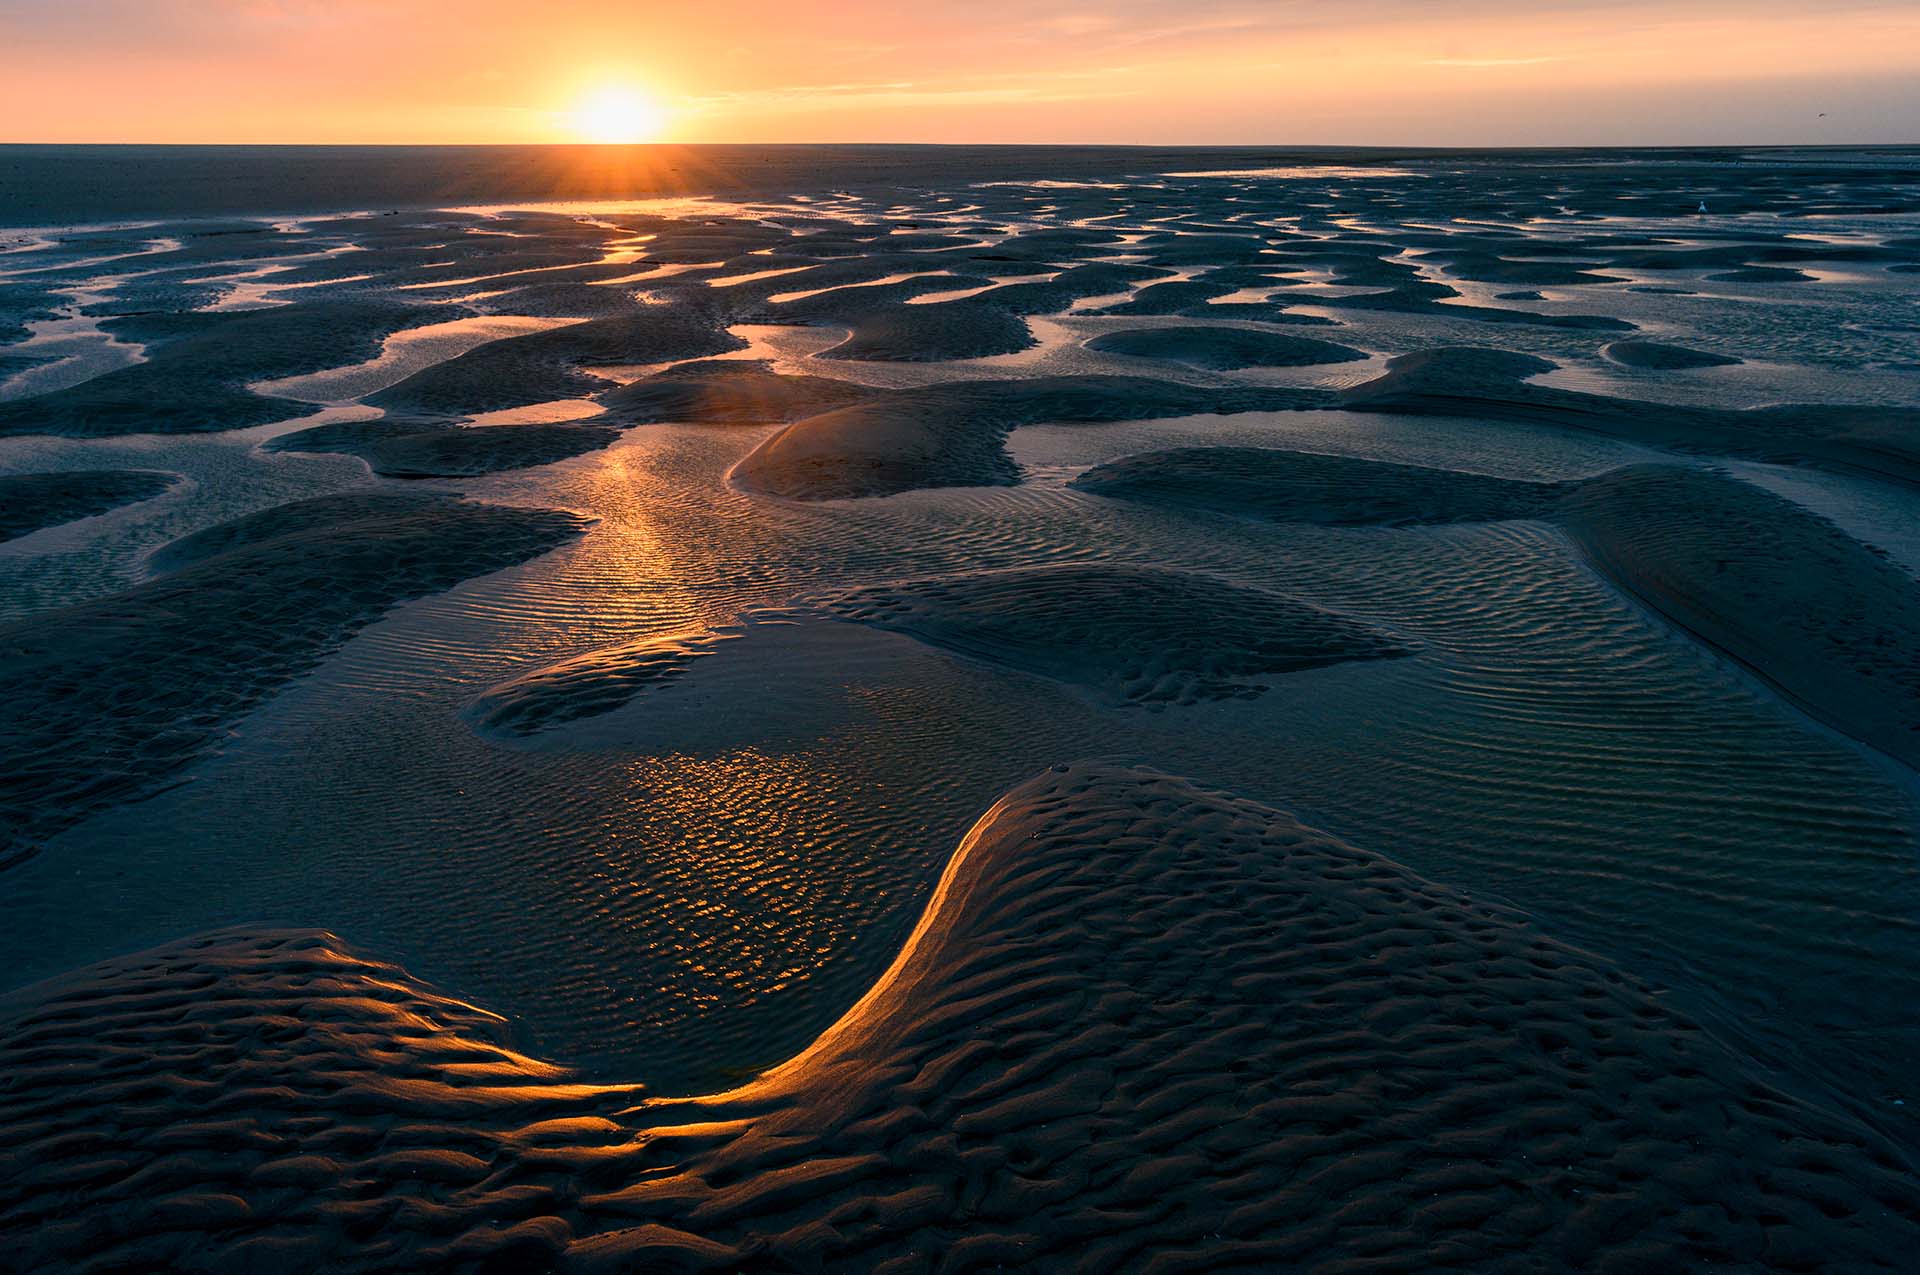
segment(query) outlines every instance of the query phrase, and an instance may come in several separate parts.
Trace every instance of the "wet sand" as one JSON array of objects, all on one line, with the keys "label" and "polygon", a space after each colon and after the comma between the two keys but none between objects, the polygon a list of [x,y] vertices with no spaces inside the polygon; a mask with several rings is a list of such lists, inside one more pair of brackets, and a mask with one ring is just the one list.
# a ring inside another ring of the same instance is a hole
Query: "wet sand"
[{"label": "wet sand", "polygon": [[0,1001],[10,1082],[0,1112],[19,1137],[9,1154],[7,1218],[20,1256],[88,1271],[131,1261],[395,1271],[489,1265],[571,1270],[1084,1265],[1108,1270],[1175,1253],[1210,1266],[1546,1262],[1861,1268],[1897,1265],[1920,1233],[1920,1197],[1897,1151],[1865,1129],[1792,1100],[1617,969],[1544,936],[1522,914],[1445,889],[1278,812],[1138,767],[1062,765],[1003,796],[960,843],[899,956],[865,996],[803,1053],[740,1088],[704,1096],[650,1095],[638,1085],[589,1084],[509,1047],[504,1023],[320,932],[218,933],[88,969]]},{"label": "wet sand", "polygon": [[1911,270],[1920,266],[1920,163],[1911,152],[1415,153],[851,148],[657,152],[663,168],[596,186],[568,155],[533,156],[554,194],[609,197],[591,206],[519,206],[499,154],[305,155],[137,156],[90,205],[44,175],[59,149],[0,148],[5,218],[29,226],[0,255],[0,1246],[29,1270],[1231,1269],[1902,1269],[1920,1236],[1920,1023],[1920,404]]}]

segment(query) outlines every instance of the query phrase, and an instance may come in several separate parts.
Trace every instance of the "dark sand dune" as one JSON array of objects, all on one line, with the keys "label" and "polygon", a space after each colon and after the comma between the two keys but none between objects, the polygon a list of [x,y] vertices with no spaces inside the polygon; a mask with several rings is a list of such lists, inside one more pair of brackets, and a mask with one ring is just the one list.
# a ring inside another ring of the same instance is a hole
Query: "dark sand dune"
[{"label": "dark sand dune", "polygon": [[1273,521],[1344,525],[1411,525],[1540,517],[1549,512],[1566,485],[1520,481],[1349,457],[1260,448],[1201,447],[1140,454],[1099,465],[1075,478],[1072,487],[1103,496]]},{"label": "dark sand dune", "polygon": [[[873,311],[883,311],[923,296],[972,288],[991,288],[994,280],[986,275],[949,275],[938,261],[898,261],[890,272],[881,261],[837,261],[799,273],[711,290],[736,323],[787,323],[810,326],[846,326]],[[758,293],[767,300],[750,301]],[[909,278],[886,278],[897,273]]]},{"label": "dark sand dune", "polygon": [[1452,302],[1460,293],[1446,285],[1418,283],[1399,286],[1384,292],[1314,298],[1315,305],[1339,309],[1370,310],[1492,323],[1523,324],[1588,331],[1633,331],[1636,326],[1629,321],[1604,315],[1557,314]]},{"label": "dark sand dune", "polygon": [[1181,312],[1181,317],[1206,319],[1245,321],[1294,326],[1332,327],[1345,326],[1341,321],[1326,316],[1288,311],[1281,303],[1269,302],[1217,302],[1192,308]]},{"label": "dark sand dune", "polygon": [[741,636],[735,631],[708,631],[648,638],[575,656],[521,675],[488,690],[469,705],[464,715],[480,732],[512,736],[529,736],[579,719],[603,714],[624,706],[649,688],[682,675],[697,659],[713,653],[723,643]]},{"label": "dark sand dune", "polygon": [[631,1086],[586,1085],[505,1045],[504,1024],[318,932],[221,932],[89,968],[0,1000],[0,1243],[26,1269],[360,1271],[1291,1269],[1900,1269],[1920,1242],[1920,1201],[1909,1164],[1864,1128],[1766,1087],[1743,1060],[1600,959],[1552,941],[1516,911],[1475,901],[1267,808],[1146,770],[1088,764],[1056,768],[1003,797],[962,842],[907,945],[869,993],[802,1054],[740,1089],[704,1098],[646,1099]]},{"label": "dark sand dune", "polygon": [[364,401],[391,410],[455,416],[589,395],[608,388],[608,382],[581,369],[592,366],[657,363],[696,358],[742,348],[745,343],[725,330],[711,315],[678,305],[653,305],[631,314],[593,320],[481,345],[453,359],[431,366],[369,397]]},{"label": "dark sand dune", "polygon": [[499,1017],[434,993],[396,967],[359,956],[326,933],[217,933],[118,961],[0,1000],[0,1051],[8,1064],[0,1095],[8,1136],[0,1146],[0,1222],[11,1268],[24,1271],[426,1272],[489,1259],[499,1271],[540,1269],[567,1237],[566,1224],[548,1216],[563,1197],[528,1183],[497,1189],[484,1185],[496,1165],[564,1158],[572,1171],[590,1163],[597,1129],[615,1144],[629,1132],[595,1116],[631,1103],[637,1094],[574,1083],[563,1070],[513,1052]]},{"label": "dark sand dune", "polygon": [[333,423],[277,437],[263,446],[265,450],[291,452],[328,452],[358,455],[375,473],[388,477],[411,478],[475,476],[548,464],[607,447],[620,438],[623,428],[598,417],[583,421],[468,427],[459,422],[428,417],[411,417]]},{"label": "dark sand dune", "polygon": [[1107,703],[1148,707],[1255,696],[1269,689],[1261,677],[1351,661],[1398,657],[1408,650],[1383,633],[1295,598],[1191,573],[1138,566],[1045,567],[917,581],[852,590],[833,602],[831,612],[847,619],[908,635],[942,649],[1085,688]]},{"label": "dark sand dune", "polygon": [[1240,290],[1232,285],[1182,280],[1159,283],[1150,283],[1134,291],[1127,300],[1088,313],[1100,315],[1166,315],[1179,314],[1216,298]]},{"label": "dark sand dune", "polygon": [[[74,971],[0,996],[0,1271],[1220,1270],[1906,1270],[1920,1247],[1910,1076],[1916,809],[1912,776],[1757,703],[1737,660],[1821,719],[1913,765],[1920,640],[1912,574],[1794,506],[1711,470],[1651,466],[1550,484],[1196,441],[1352,450],[1414,434],[1439,465],[1584,474],[1619,451],[1562,429],[1699,454],[1846,467],[1920,486],[1920,424],[1910,407],[1664,405],[1532,383],[1558,360],[1604,356],[1701,404],[1696,345],[1752,358],[1728,390],[1787,401],[1910,403],[1920,150],[1342,155],[1386,170],[1315,169],[1335,153],[660,147],[629,185],[774,198],[694,207],[499,211],[501,199],[633,194],[578,170],[582,148],[261,152],[0,147],[1,218],[120,226],[10,236],[1,265],[0,372],[59,389],[0,405],[0,434],[222,430],[311,412],[248,386],[367,361],[400,329],[487,314],[587,322],[481,346],[384,391],[395,415],[288,433],[267,450],[349,450],[388,474],[486,473],[577,453],[647,421],[757,426],[753,440],[677,428],[634,439],[628,465],[564,464],[486,484],[531,508],[491,508],[396,483],[336,496],[340,465],[261,458],[251,437],[10,443],[16,467],[143,465],[190,476],[159,508],[1,552],[0,691],[0,864],[59,840],[9,882],[8,983]],[[1078,765],[1016,789],[964,842],[903,950],[913,906],[975,800],[1041,760],[1097,749],[1151,756],[1297,800],[1386,849],[1528,904],[1604,958],[1263,808],[1146,771]],[[799,508],[723,489],[819,499],[1018,480],[1006,436],[1015,427],[1337,407],[1434,417],[1421,425],[1329,413],[1035,436],[1040,473],[1156,446],[1057,485]],[[1186,371],[1290,364],[1324,318],[1356,349],[1502,345],[1408,356],[1358,390],[1280,389]],[[1914,490],[1816,473],[1768,477],[1911,561]],[[1079,376],[1103,306],[1248,334],[1135,333],[1143,376]],[[394,604],[560,546],[585,520],[540,506],[593,509],[609,530],[326,656]],[[725,360],[759,323],[831,329],[768,343],[920,365],[821,363],[876,386]],[[515,1011],[507,1023],[309,928],[331,923]],[[700,622],[813,598],[806,623],[754,652]],[[457,200],[495,210],[250,221],[231,211]],[[465,428],[480,410],[590,398],[605,414],[548,425]],[[1166,510],[1351,527],[1507,520],[1434,532],[1274,532]],[[408,371],[507,326],[492,321],[394,349]],[[146,582],[125,587],[156,531],[280,502],[152,552]],[[934,361],[1020,348],[1045,343],[986,382]],[[254,924],[95,965],[98,958],[236,919]],[[592,1070],[602,1086],[516,1051],[531,1040]],[[1674,629],[1670,635],[1590,578],[1573,551]],[[152,221],[171,208],[223,209],[221,222]],[[583,642],[676,630],[556,661]]]},{"label": "dark sand dune", "polygon": [[1554,369],[1547,360],[1501,350],[1463,347],[1427,351],[1395,358],[1383,376],[1344,392],[1344,405],[1355,410],[1492,419],[1584,430],[1676,451],[1850,467],[1920,484],[1920,410],[1899,407],[1787,405],[1740,410],[1635,401],[1529,383],[1526,378]]},{"label": "dark sand dune", "polygon": [[992,303],[969,299],[888,306],[856,316],[849,338],[819,357],[844,360],[926,362],[977,358],[1016,352],[1036,344],[1031,332],[1022,318]]},{"label": "dark sand dune", "polygon": [[386,610],[402,601],[520,562],[556,547],[582,530],[582,520],[570,513],[472,504],[439,493],[351,492],[276,507],[179,541],[155,556],[154,566],[167,574],[123,593],[0,626],[0,822],[0,864],[30,856],[44,838],[98,809],[151,794],[212,748],[233,721]]},{"label": "dark sand dune", "polygon": [[1507,285],[1567,286],[1583,284],[1625,282],[1619,277],[1596,273],[1599,263],[1566,261],[1510,260],[1484,250],[1468,249],[1438,249],[1419,254],[1421,260],[1441,263],[1450,275],[1464,280]]},{"label": "dark sand dune", "polygon": [[446,308],[370,300],[317,301],[239,313],[145,315],[112,323],[111,328],[124,338],[148,343],[147,360],[47,394],[0,403],[0,436],[37,433],[82,436],[221,431],[292,419],[312,412],[312,405],[259,395],[245,388],[247,383],[312,373],[376,357],[386,337],[394,332],[459,316]]},{"label": "dark sand dune", "polygon": [[1178,266],[1223,266],[1247,262],[1267,260],[1268,236],[1263,233],[1200,233],[1189,231],[1148,236],[1138,241],[1132,248],[1148,255],[1156,261]]},{"label": "dark sand dune", "polygon": [[1699,469],[1636,465],[1576,485],[1555,516],[1603,573],[1675,623],[1738,659],[1815,716],[1913,767],[1920,768],[1920,581],[1826,522],[1773,493]]},{"label": "dark sand dune", "polygon": [[85,470],[77,471],[0,475],[0,541],[10,540],[35,531],[99,514],[120,506],[150,499],[167,490],[177,479],[176,475],[138,470]]},{"label": "dark sand dune", "polygon": [[633,313],[642,304],[631,288],[604,286],[583,282],[542,282],[509,288],[471,303],[474,309],[487,313],[573,318],[599,318]]},{"label": "dark sand dune", "polygon": [[979,294],[978,300],[991,303],[1016,314],[1027,315],[1057,314],[1067,310],[1079,299],[1125,292],[1136,284],[1171,274],[1166,268],[1137,264],[1097,263],[1066,268],[1046,280],[1008,283]]},{"label": "dark sand dune", "polygon": [[1336,343],[1254,329],[1187,326],[1172,328],[1129,329],[1103,334],[1087,342],[1087,348],[1096,351],[1173,362],[1209,370],[1232,370],[1253,367],[1293,367],[1366,360],[1366,353]]},{"label": "dark sand dune", "polygon": [[[1322,242],[1292,245],[1281,250],[1296,263],[1329,270],[1334,283],[1343,286],[1381,289],[1348,295],[1314,297],[1314,304],[1332,308],[1412,314],[1494,323],[1517,324],[1604,331],[1631,331],[1636,325],[1613,316],[1582,314],[1566,315],[1461,303],[1459,290],[1424,277],[1414,265],[1377,255],[1393,250],[1384,244]],[[1537,271],[1522,269],[1509,272],[1517,276],[1497,281],[1519,283],[1545,281],[1527,276]]]},{"label": "dark sand dune", "polygon": [[0,346],[23,340],[30,336],[29,322],[52,320],[58,317],[59,294],[48,284],[21,280],[0,280]]},{"label": "dark sand dune", "polygon": [[380,442],[428,432],[450,430],[459,427],[459,420],[427,416],[378,417],[378,419],[338,421],[277,435],[261,444],[261,449],[268,452],[337,453],[367,456]]},{"label": "dark sand dune", "polygon": [[1707,275],[1708,281],[1740,283],[1800,283],[1813,281],[1814,276],[1789,267],[1755,266]]},{"label": "dark sand dune", "polygon": [[1683,370],[1739,364],[1742,360],[1733,357],[1648,341],[1619,341],[1609,345],[1601,351],[1607,358],[1622,365],[1649,370]]},{"label": "dark sand dune", "polygon": [[474,476],[547,464],[605,448],[621,438],[621,428],[590,422],[557,422],[434,430],[383,439],[362,453],[375,473],[396,478],[418,478]]},{"label": "dark sand dune", "polygon": [[[736,321],[817,326],[845,326],[857,324],[868,314],[889,311],[921,296],[993,285],[989,276],[933,273],[941,268],[938,262],[910,262],[904,268],[930,272],[892,282],[850,283],[841,287],[809,281],[804,273],[767,280],[776,296],[822,286],[831,289],[783,301],[771,300],[753,307],[741,305],[731,313]],[[835,263],[835,273],[853,273],[852,263]],[[871,275],[873,266],[865,264],[858,274]],[[727,289],[728,296],[744,296],[744,292]]]},{"label": "dark sand dune", "polygon": [[1661,465],[1633,466],[1572,483],[1531,483],[1361,459],[1254,448],[1193,448],[1131,456],[1093,468],[1073,485],[1099,495],[1273,521],[1349,525],[1394,525],[1539,517],[1558,523],[1608,578],[1674,623],[1753,670],[1818,719],[1920,769],[1920,582],[1878,553],[1779,496],[1709,470]]},{"label": "dark sand dune", "polygon": [[754,360],[715,360],[677,365],[599,396],[608,417],[631,423],[680,422],[757,425],[788,422],[820,414],[861,400],[873,393],[860,385],[828,377],[783,375],[773,372],[767,362]]},{"label": "dark sand dune", "polygon": [[1333,406],[1338,396],[1318,390],[1256,387],[1204,389],[1144,378],[1087,375],[1004,381],[953,382],[878,394],[868,400],[796,422],[745,457],[733,470],[734,481],[753,491],[805,500],[882,495],[924,487],[1012,484],[1019,471],[1002,447],[1007,430],[1041,422],[1078,423]]}]

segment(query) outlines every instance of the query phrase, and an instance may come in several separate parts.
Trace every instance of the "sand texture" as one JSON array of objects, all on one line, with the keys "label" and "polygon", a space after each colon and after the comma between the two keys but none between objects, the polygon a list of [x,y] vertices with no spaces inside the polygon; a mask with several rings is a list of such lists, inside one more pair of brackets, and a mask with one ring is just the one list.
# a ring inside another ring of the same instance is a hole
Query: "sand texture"
[{"label": "sand texture", "polygon": [[1557,522],[1600,571],[1636,599],[1765,678],[1813,715],[1911,766],[1920,767],[1920,584],[1910,572],[1781,497],[1712,470],[1664,465],[1633,466],[1582,480],[1550,484],[1276,449],[1202,448],[1130,456],[1095,468],[1075,479],[1074,487],[1103,496],[1277,522],[1390,526],[1529,518]]},{"label": "sand texture", "polygon": [[1603,353],[1610,359],[1623,365],[1647,370],[1670,371],[1734,365],[1742,362],[1738,358],[1661,343],[1645,341],[1618,341],[1605,346]]},{"label": "sand texture", "polygon": [[914,637],[937,647],[1080,686],[1112,703],[1156,708],[1208,699],[1252,697],[1269,689],[1261,678],[1349,661],[1388,658],[1408,653],[1384,633],[1293,598],[1196,574],[1127,567],[1054,567],[913,582],[853,591],[834,603],[832,611],[845,618]]},{"label": "sand texture", "polygon": [[469,706],[465,714],[479,731],[510,736],[527,736],[622,707],[649,688],[682,675],[695,660],[713,653],[721,644],[740,636],[734,632],[705,631],[691,634],[655,638],[593,651],[524,673],[486,691]]},{"label": "sand texture", "polygon": [[143,471],[95,470],[0,475],[0,541],[10,540],[39,530],[109,511],[123,505],[148,500],[164,492],[178,480],[175,475]]},{"label": "sand texture", "polygon": [[125,592],[0,629],[0,774],[0,859],[12,862],[33,854],[44,837],[96,810],[153,792],[206,753],[241,715],[394,604],[533,557],[579,533],[582,520],[566,513],[479,505],[444,496],[356,492],[286,505],[188,537],[155,556],[159,577]]},{"label": "sand texture", "polygon": [[1913,767],[1920,768],[1920,581],[1823,520],[1766,491],[1709,472],[1670,466],[1641,466],[1617,471],[1578,485],[1557,515],[1598,568],[1630,593],[1758,673],[1816,716]]},{"label": "sand texture", "polygon": [[757,425],[789,422],[842,407],[868,396],[861,386],[828,377],[782,375],[771,370],[765,361],[715,360],[677,365],[604,394],[600,399],[610,417],[631,423],[680,422]]},{"label": "sand texture", "polygon": [[1021,351],[1036,343],[1022,318],[989,302],[970,300],[893,305],[858,315],[848,340],[826,352],[822,357],[845,360],[923,362],[978,358]]},{"label": "sand texture", "polygon": [[1100,336],[1088,343],[1088,348],[1102,352],[1169,361],[1212,370],[1232,370],[1249,367],[1292,367],[1356,361],[1366,357],[1362,352],[1335,343],[1253,329],[1190,327],[1162,329],[1128,329]]},{"label": "sand texture", "polygon": [[343,300],[305,303],[267,310],[226,314],[189,313],[142,315],[111,323],[112,330],[145,343],[147,360],[45,395],[0,404],[0,435],[39,434],[90,436],[137,433],[184,433],[227,430],[297,418],[312,410],[307,405],[258,394],[246,388],[248,382],[296,376],[375,356],[387,334],[443,319],[446,315],[433,307],[384,301]]},{"label": "sand texture", "polygon": [[583,369],[591,366],[676,361],[737,349],[743,344],[705,315],[663,305],[622,316],[596,319],[489,344],[422,371],[369,397],[367,401],[392,411],[463,415],[591,394],[610,386]]},{"label": "sand texture", "polygon": [[966,381],[892,392],[797,422],[759,446],[734,469],[734,481],[753,491],[802,499],[884,495],[920,487],[1008,484],[1017,481],[1018,471],[1002,446],[1008,429],[1039,422],[1091,423],[1210,413],[1281,410],[1333,401],[1322,391],[1247,387],[1215,391],[1143,378],[1089,375],[1014,381]]},{"label": "sand texture", "polygon": [[96,966],[0,1001],[0,1107],[11,1133],[0,1183],[0,1236],[28,1267],[321,1270],[1221,1269],[1506,1268],[1895,1270],[1920,1238],[1920,1199],[1899,1156],[1864,1129],[1770,1089],[1734,1054],[1606,964],[1544,936],[1524,915],[1446,889],[1276,811],[1140,768],[1061,766],[1011,791],[967,834],[903,951],[869,993],[801,1055],[735,1091],[699,1098],[646,1098],[632,1086],[585,1085],[504,1045],[501,1022],[319,932],[225,932]]},{"label": "sand texture", "polygon": [[663,1271],[1910,1271],[1920,1243],[1920,315],[1920,147],[1688,148],[1544,152],[664,145],[646,148],[1,148],[0,433],[0,1272],[490,1275]]},{"label": "sand texture", "polygon": [[1860,469],[1909,482],[1920,482],[1920,443],[1915,427],[1920,411],[1901,407],[1786,405],[1739,409],[1647,403],[1535,384],[1525,379],[1553,369],[1549,362],[1532,356],[1481,348],[1448,348],[1394,358],[1384,376],[1346,392],[1347,407],[1363,411],[1472,417],[1584,430],[1683,452],[1739,456],[1771,461],[1810,462]]},{"label": "sand texture", "polygon": [[1098,495],[1279,522],[1395,526],[1537,517],[1550,510],[1565,484],[1528,482],[1358,458],[1272,449],[1215,447],[1137,454],[1095,467],[1075,478],[1073,487]]}]

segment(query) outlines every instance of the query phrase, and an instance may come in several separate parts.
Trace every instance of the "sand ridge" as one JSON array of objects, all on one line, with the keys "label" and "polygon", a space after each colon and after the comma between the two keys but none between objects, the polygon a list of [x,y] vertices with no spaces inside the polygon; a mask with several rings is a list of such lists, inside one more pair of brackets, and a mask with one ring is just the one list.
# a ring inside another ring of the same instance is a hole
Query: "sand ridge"
[{"label": "sand ridge", "polygon": [[0,542],[159,496],[179,481],[178,475],[138,470],[86,470],[0,475]]},{"label": "sand ridge", "polygon": [[1302,522],[1333,526],[1366,525],[1399,526],[1539,517],[1549,512],[1568,484],[1530,482],[1353,457],[1253,447],[1200,447],[1131,455],[1091,468],[1073,479],[1073,488],[1103,496],[1282,522]]},{"label": "sand ridge", "polygon": [[1711,469],[1674,465],[1634,465],[1576,481],[1536,483],[1363,459],[1256,448],[1195,448],[1129,456],[1082,473],[1073,486],[1093,494],[1270,521],[1389,526],[1540,518],[1560,525],[1604,576],[1687,632],[1741,662],[1814,716],[1910,766],[1920,766],[1920,581],[1876,551],[1784,498]]},{"label": "sand ridge", "polygon": [[[9,874],[13,981],[72,973],[0,1000],[0,1267],[345,1270],[1108,1268],[1896,1269],[1913,1254],[1913,986],[1916,481],[1912,288],[1917,151],[1398,155],[1390,168],[1319,167],[1252,153],[1045,152],[1047,181],[1000,180],[1042,153],[747,148],[701,155],[768,199],[133,223],[22,235],[0,259],[0,427],[8,469],[180,473],[174,492],[0,552],[0,858],[47,852]],[[1068,766],[1009,793],[926,887],[980,803],[1049,760],[1111,750],[1234,784],[1482,894],[1462,896],[1272,809],[1127,766]],[[240,920],[251,924],[88,968],[88,961]],[[405,150],[425,171],[475,173],[472,158]],[[180,151],[177,172],[214,189],[221,164]],[[442,976],[512,1022],[426,987]],[[725,617],[776,619],[739,646]],[[1703,459],[1647,467],[1649,447]]]},{"label": "sand ridge", "polygon": [[958,381],[876,395],[862,402],[801,420],[759,446],[733,469],[734,482],[752,491],[804,500],[881,495],[924,487],[954,485],[1007,485],[1018,481],[1018,470],[1003,449],[1005,433],[1020,425],[1042,422],[1087,423],[1199,414],[1223,414],[1329,405],[1338,399],[1328,391],[1244,386],[1208,389],[1145,378],[1088,374],[1003,381]]},{"label": "sand ridge", "polygon": [[247,384],[312,373],[374,357],[389,334],[453,317],[445,309],[387,299],[343,299],[305,302],[271,309],[233,313],[163,312],[103,320],[102,326],[122,338],[144,344],[145,360],[49,393],[0,403],[0,436],[42,433],[85,437],[125,433],[186,433],[220,431],[298,418],[312,410],[310,405],[254,393]]},{"label": "sand ridge", "polygon": [[697,659],[714,653],[723,644],[742,636],[733,630],[704,630],[693,633],[648,637],[634,642],[590,651],[523,673],[482,693],[467,707],[464,716],[480,732],[511,737],[524,737],[619,708],[650,687],[680,677]]},{"label": "sand ridge", "polygon": [[1920,414],[1908,407],[1797,404],[1741,409],[1649,403],[1561,389],[1528,381],[1555,365],[1534,356],[1484,348],[1449,347],[1394,358],[1383,376],[1344,392],[1344,405],[1352,410],[1491,419],[1588,431],[1676,451],[1853,468],[1910,483],[1920,482],[1920,458],[1913,427]]},{"label": "sand ridge", "polygon": [[1207,575],[1146,567],[1057,566],[916,581],[851,590],[828,604],[832,615],[907,635],[944,649],[1083,687],[1107,703],[1154,708],[1212,699],[1253,697],[1269,689],[1259,678],[1350,661],[1390,658],[1408,654],[1408,648],[1370,626],[1282,594],[1233,584]]},{"label": "sand ridge", "polygon": [[534,557],[581,533],[585,520],[565,512],[476,504],[448,494],[357,491],[278,506],[178,541],[153,556],[158,577],[120,593],[0,627],[0,776],[0,864],[24,860],[47,836],[102,808],[151,794],[210,749],[240,716],[395,604]]},{"label": "sand ridge", "polygon": [[1163,329],[1126,329],[1098,336],[1088,343],[1088,349],[1146,359],[1159,359],[1209,370],[1235,370],[1251,367],[1285,367],[1310,366],[1364,360],[1366,353],[1332,342],[1253,329],[1189,326]]},{"label": "sand ridge", "polygon": [[865,997],[797,1057],[730,1093],[650,1099],[634,1085],[586,1085],[503,1044],[500,1021],[317,932],[223,932],[100,965],[0,999],[0,1109],[14,1135],[0,1152],[0,1237],[29,1264],[102,1272],[136,1259],[197,1271],[271,1263],[283,1271],[869,1269],[1281,1267],[1317,1271],[1406,1266],[1663,1268],[1896,1269],[1920,1237],[1920,1201],[1908,1164],[1865,1128],[1772,1090],[1738,1057],[1606,963],[1547,938],[1523,915],[1446,889],[1274,810],[1143,768],[1087,762],[1053,769],[1006,794],[963,840],[901,954]]},{"label": "sand ridge", "polygon": [[366,402],[389,410],[457,416],[588,395],[607,388],[606,382],[581,369],[596,365],[678,361],[742,348],[745,343],[722,328],[712,316],[681,306],[661,305],[489,343],[421,371],[366,398]]}]

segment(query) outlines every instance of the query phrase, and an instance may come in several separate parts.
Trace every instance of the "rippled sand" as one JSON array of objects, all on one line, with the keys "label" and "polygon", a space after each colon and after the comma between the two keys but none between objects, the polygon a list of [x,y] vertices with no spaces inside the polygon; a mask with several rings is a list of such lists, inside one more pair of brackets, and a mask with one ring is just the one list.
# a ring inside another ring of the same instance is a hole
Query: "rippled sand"
[{"label": "rippled sand", "polygon": [[0,260],[0,865],[0,1240],[32,1269],[521,1269],[1568,1265],[1899,1269],[1920,1230],[1920,1022],[1920,492],[1920,161],[1894,151],[1867,163],[1798,156],[1407,158],[1387,168],[1193,160],[1075,182],[910,170],[719,202],[445,210],[35,231]]}]

